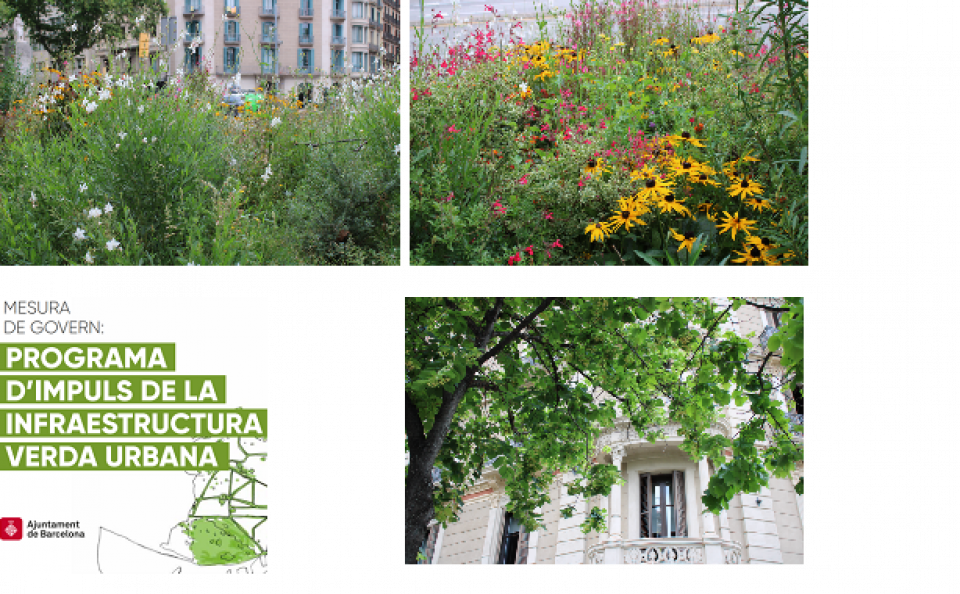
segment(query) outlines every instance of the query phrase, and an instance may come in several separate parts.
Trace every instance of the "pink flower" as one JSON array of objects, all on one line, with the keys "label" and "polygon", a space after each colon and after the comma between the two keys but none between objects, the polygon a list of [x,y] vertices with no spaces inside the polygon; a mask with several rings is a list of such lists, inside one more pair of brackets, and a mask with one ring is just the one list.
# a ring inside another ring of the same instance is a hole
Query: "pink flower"
[{"label": "pink flower", "polygon": [[454,195],[454,193],[452,190],[447,196],[441,199],[442,201],[449,202],[453,199]]},{"label": "pink flower", "polygon": [[496,214],[500,215],[505,214],[506,208],[498,200],[493,204],[492,209]]},{"label": "pink flower", "polygon": [[508,260],[508,265],[512,266],[516,263],[519,263],[522,259],[522,257],[519,251],[515,254],[516,255],[510,257]]},{"label": "pink flower", "polygon": [[562,244],[560,242],[558,238],[550,247],[553,248],[563,248]]},{"label": "pink flower", "polygon": [[551,211],[544,211],[544,218],[547,220],[553,220],[554,218]]},{"label": "pink flower", "polygon": [[457,133],[462,131],[455,128],[455,125],[452,125],[446,130],[451,133]]},{"label": "pink flower", "polygon": [[524,248],[524,252],[525,250],[531,257],[533,254],[533,246],[531,245],[526,248]]},{"label": "pink flower", "polygon": [[526,185],[529,183],[527,179],[527,175],[525,173],[518,182],[521,185]]}]

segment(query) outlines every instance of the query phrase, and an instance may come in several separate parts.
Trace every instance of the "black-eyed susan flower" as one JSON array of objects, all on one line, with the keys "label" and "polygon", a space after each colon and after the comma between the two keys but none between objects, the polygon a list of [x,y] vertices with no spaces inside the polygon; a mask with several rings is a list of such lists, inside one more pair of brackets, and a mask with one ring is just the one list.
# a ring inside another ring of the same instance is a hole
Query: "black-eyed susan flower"
[{"label": "black-eyed susan flower", "polygon": [[734,251],[734,252],[742,257],[731,261],[735,263],[744,263],[748,266],[752,266],[753,262],[763,262],[764,252],[755,246],[745,246],[744,252]]},{"label": "black-eyed susan flower", "polygon": [[588,225],[585,229],[585,233],[590,235],[590,241],[604,241],[605,238],[611,234],[611,233],[606,222],[598,222]]},{"label": "black-eyed susan flower", "polygon": [[682,159],[675,156],[670,163],[670,168],[674,175],[685,175],[688,177],[693,177],[700,172],[700,164],[695,159],[689,158]]},{"label": "black-eyed susan flower", "polygon": [[668,44],[670,42],[669,38],[663,37],[657,39],[652,42],[655,45],[660,46]]},{"label": "black-eyed susan flower", "polygon": [[644,179],[637,196],[642,200],[656,199],[671,192],[674,183],[670,181],[665,180],[658,176],[655,176]]},{"label": "black-eyed susan flower", "polygon": [[763,209],[773,210],[773,208],[768,201],[760,198],[753,197],[746,200],[745,199],[745,203],[755,210],[758,210],[762,212]]},{"label": "black-eyed susan flower", "polygon": [[684,131],[677,135],[672,135],[667,138],[672,142],[679,143],[686,142],[694,146],[703,148],[705,146],[703,143],[704,139],[695,138],[690,132]]},{"label": "black-eyed susan flower", "polygon": [[584,174],[594,175],[599,178],[604,172],[608,173],[612,170],[605,166],[602,158],[595,158],[591,157],[587,162],[586,166],[584,169]]},{"label": "black-eyed susan flower", "polygon": [[684,200],[676,198],[672,192],[658,199],[657,204],[662,213],[671,212],[676,212],[682,215],[686,215],[694,218],[689,209],[683,204]]},{"label": "black-eyed susan flower", "polygon": [[615,232],[619,230],[622,225],[628,232],[633,224],[637,224],[642,225],[646,224],[640,219],[641,211],[634,208],[634,204],[628,199],[622,197],[619,201],[620,209],[613,214],[607,224],[610,232]]},{"label": "black-eyed susan flower", "polygon": [[721,235],[730,230],[732,239],[736,240],[736,232],[743,231],[746,235],[750,235],[750,227],[755,226],[756,221],[739,217],[739,212],[731,216],[728,212],[724,211],[725,220],[717,226]]},{"label": "black-eyed susan flower", "polygon": [[728,188],[729,195],[732,197],[741,197],[742,199],[746,199],[755,194],[762,194],[763,190],[759,183],[747,176],[739,178],[735,178],[733,182]]},{"label": "black-eyed susan flower", "polygon": [[691,177],[691,181],[698,184],[714,186],[715,187],[720,187],[720,184],[714,180],[707,174],[702,170],[695,175]]},{"label": "black-eyed susan flower", "polygon": [[775,244],[768,238],[756,236],[748,236],[746,240],[746,244],[755,246],[763,251],[766,251],[773,248],[780,247],[776,244]]},{"label": "black-eyed susan flower", "polygon": [[671,228],[670,231],[673,238],[681,243],[677,251],[678,253],[685,248],[689,251],[692,251],[693,244],[697,241],[697,236],[692,233],[679,233]]}]

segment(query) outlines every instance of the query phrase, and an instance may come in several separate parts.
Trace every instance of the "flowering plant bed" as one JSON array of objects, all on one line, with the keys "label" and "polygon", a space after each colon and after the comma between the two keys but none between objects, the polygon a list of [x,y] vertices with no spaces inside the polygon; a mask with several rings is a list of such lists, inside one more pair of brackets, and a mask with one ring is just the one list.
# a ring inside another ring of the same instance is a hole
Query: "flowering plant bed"
[{"label": "flowering plant bed", "polygon": [[437,46],[422,43],[427,26],[436,29],[446,16],[437,13],[423,27],[411,74],[411,245],[414,264],[527,265],[531,264],[768,265],[807,264],[807,51],[805,2],[753,1],[740,13],[706,19],[689,3],[624,1],[575,4],[567,13],[540,16],[538,40],[521,39],[521,26],[487,7],[495,19],[463,35],[449,35]]}]

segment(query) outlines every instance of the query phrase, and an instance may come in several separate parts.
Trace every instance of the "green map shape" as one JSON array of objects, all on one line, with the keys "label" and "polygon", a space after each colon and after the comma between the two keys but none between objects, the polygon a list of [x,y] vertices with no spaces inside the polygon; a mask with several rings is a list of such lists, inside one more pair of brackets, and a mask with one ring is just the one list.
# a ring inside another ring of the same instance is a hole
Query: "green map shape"
[{"label": "green map shape", "polygon": [[190,546],[198,565],[221,565],[242,563],[261,555],[255,543],[246,532],[233,520],[229,518],[199,518],[183,524],[184,532],[193,540]]}]

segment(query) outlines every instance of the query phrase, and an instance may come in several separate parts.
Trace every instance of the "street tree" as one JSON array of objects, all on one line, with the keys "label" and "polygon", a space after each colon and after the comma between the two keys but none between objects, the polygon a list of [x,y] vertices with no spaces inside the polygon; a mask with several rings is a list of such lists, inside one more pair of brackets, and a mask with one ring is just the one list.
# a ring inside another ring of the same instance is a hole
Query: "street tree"
[{"label": "street tree", "polygon": [[[615,466],[594,463],[596,441],[603,427],[610,426],[617,417],[627,416],[638,433],[651,442],[664,438],[663,425],[677,422],[684,449],[695,461],[707,456],[718,464],[702,499],[709,511],[720,512],[737,493],[758,491],[772,476],[787,477],[802,458],[802,446],[795,442],[780,402],[771,396],[777,386],[764,371],[774,354],[747,365],[750,341],[720,327],[744,300],[639,298],[417,298],[407,300],[405,339],[405,427],[408,461],[405,490],[405,562],[415,564],[432,518],[445,525],[456,519],[466,492],[490,464],[504,480],[509,512],[531,531],[544,522],[538,508],[549,503],[548,489],[557,473],[575,471],[567,493],[584,498],[607,494],[620,479]],[[749,407],[752,415],[732,438],[707,432],[730,402]],[[794,321],[793,308],[803,308],[800,300],[789,300],[783,316],[785,328],[794,324],[790,334],[793,374],[801,373],[802,321]],[[605,512],[595,507],[586,514],[582,530],[605,530]],[[568,518],[573,509],[560,510]]]},{"label": "street tree", "polygon": [[0,13],[18,14],[28,30],[31,41],[40,45],[60,64],[64,61],[100,42],[118,42],[142,32],[154,33],[158,19],[168,12],[165,0],[3,0],[7,10]]}]

